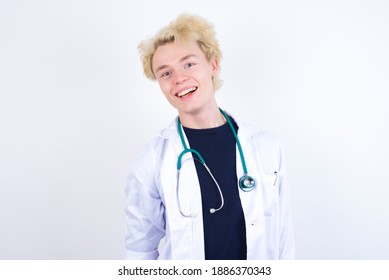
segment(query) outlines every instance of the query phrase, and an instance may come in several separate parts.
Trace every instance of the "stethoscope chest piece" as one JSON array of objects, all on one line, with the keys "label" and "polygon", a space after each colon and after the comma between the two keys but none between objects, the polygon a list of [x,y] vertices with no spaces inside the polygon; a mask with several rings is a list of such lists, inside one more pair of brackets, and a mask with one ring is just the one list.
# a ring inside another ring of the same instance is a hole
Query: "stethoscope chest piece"
[{"label": "stethoscope chest piece", "polygon": [[253,190],[255,186],[255,180],[250,176],[246,174],[239,179],[239,186],[242,191],[248,192]]}]

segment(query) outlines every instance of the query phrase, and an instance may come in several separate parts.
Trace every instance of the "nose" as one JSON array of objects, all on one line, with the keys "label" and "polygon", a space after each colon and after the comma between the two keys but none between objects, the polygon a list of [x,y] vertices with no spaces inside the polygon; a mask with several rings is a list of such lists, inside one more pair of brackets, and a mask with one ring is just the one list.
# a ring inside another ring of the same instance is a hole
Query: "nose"
[{"label": "nose", "polygon": [[174,79],[175,84],[180,84],[184,82],[188,79],[188,76],[183,73],[183,71],[176,71],[175,74],[175,81]]}]

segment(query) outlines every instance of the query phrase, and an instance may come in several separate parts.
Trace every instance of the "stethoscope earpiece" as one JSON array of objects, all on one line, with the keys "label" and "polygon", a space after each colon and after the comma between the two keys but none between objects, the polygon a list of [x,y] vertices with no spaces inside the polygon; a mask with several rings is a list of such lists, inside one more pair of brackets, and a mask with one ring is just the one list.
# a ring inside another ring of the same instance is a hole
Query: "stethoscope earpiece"
[{"label": "stethoscope earpiece", "polygon": [[239,185],[240,189],[246,192],[248,192],[254,189],[255,185],[255,180],[250,176],[246,174],[240,178],[239,181]]}]

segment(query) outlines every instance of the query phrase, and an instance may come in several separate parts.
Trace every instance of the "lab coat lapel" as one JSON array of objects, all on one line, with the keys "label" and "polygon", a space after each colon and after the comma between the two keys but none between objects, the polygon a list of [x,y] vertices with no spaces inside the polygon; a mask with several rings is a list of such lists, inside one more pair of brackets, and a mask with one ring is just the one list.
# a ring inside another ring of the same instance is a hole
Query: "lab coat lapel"
[{"label": "lab coat lapel", "polygon": [[[261,168],[259,161],[259,156],[253,140],[254,135],[259,132],[259,130],[245,124],[236,122],[239,127],[238,134],[239,138],[245,158],[248,174],[254,178],[256,182],[256,186],[251,192],[244,192],[239,187],[239,193],[243,210],[244,211],[246,227],[247,259],[258,259],[258,249],[263,244],[258,244],[259,236],[263,236],[264,232],[264,222],[261,213],[263,213],[262,196]],[[237,148],[236,161],[238,180],[244,174],[240,154]]]},{"label": "lab coat lapel", "polygon": [[[182,166],[180,174],[178,190],[177,187],[177,161],[178,157],[183,150],[183,147],[177,131],[177,118],[170,126],[161,133],[161,137],[167,138],[167,145],[163,163],[161,167],[161,183],[164,195],[166,211],[166,221],[168,234],[166,235],[171,237],[171,250],[173,259],[205,259],[204,246],[203,227],[202,210],[201,193],[196,170],[191,153],[186,153],[182,158]],[[180,211],[180,206],[183,213],[187,215],[195,214],[195,217],[184,217]],[[189,147],[188,139],[183,134],[188,147]]]}]

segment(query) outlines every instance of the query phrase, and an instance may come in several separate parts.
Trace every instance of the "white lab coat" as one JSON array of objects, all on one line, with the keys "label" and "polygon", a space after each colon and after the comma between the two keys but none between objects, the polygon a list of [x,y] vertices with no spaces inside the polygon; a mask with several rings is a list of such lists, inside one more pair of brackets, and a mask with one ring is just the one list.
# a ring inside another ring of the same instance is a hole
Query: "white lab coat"
[{"label": "white lab coat", "polygon": [[[146,147],[130,169],[126,187],[126,217],[127,233],[125,241],[126,259],[204,259],[204,242],[201,197],[200,188],[193,160],[187,162],[183,168],[180,177],[179,193],[177,196],[177,159],[183,148],[177,130],[177,118]],[[281,152],[279,141],[271,135],[250,125],[240,122],[234,118],[239,127],[238,134],[244,154],[249,175],[255,178],[257,184],[254,190],[250,192],[244,192],[239,189],[239,193],[246,223],[247,259],[294,259],[294,241],[289,200],[289,189],[286,183],[284,164]],[[237,148],[236,162],[238,179],[244,173]],[[197,214],[193,219],[181,215],[178,203],[178,197],[183,212],[187,214]],[[159,241],[165,236],[165,246],[158,252]],[[188,153],[183,157],[183,161],[192,155]]]}]

